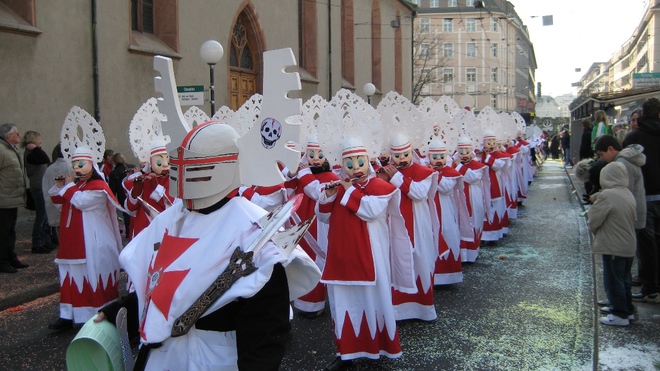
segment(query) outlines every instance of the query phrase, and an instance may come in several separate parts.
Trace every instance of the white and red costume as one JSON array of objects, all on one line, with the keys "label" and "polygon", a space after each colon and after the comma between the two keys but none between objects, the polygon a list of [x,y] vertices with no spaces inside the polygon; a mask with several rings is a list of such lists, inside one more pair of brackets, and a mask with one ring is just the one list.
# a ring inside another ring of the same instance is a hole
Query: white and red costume
[{"label": "white and red costume", "polygon": [[434,285],[443,285],[463,282],[461,247],[460,246],[461,240],[469,241],[474,238],[472,225],[470,220],[465,197],[463,176],[451,166],[445,166],[437,170],[439,174],[437,192],[434,198],[437,208],[441,227],[438,247],[439,253],[435,263],[434,280]]},{"label": "white and red costume", "polygon": [[400,193],[396,187],[378,178],[372,178],[344,190],[340,185],[337,193],[329,197],[323,192],[319,201],[319,221],[329,223],[328,250],[325,268],[321,280],[328,285],[329,303],[334,324],[337,353],[343,361],[362,357],[376,359],[381,355],[393,358],[402,355],[392,302],[391,287],[410,292],[415,291],[411,244],[404,230],[404,222],[399,211]]},{"label": "white and red costume", "polygon": [[506,198],[507,206],[507,212],[509,219],[517,219],[518,215],[518,202],[521,191],[524,187],[526,195],[527,183],[523,180],[522,159],[522,154],[519,149],[512,145],[508,145],[506,148],[506,152],[511,155],[511,163],[508,169],[509,173],[509,185],[507,188]]},{"label": "white and red costume", "polygon": [[389,181],[402,191],[400,209],[405,222],[407,232],[413,246],[413,253],[416,277],[417,292],[413,294],[400,292],[395,289],[392,296],[397,320],[416,319],[429,321],[437,319],[433,295],[433,278],[435,263],[438,253],[437,233],[439,233],[439,224],[437,218],[437,213],[433,198],[436,192],[438,174],[433,169],[412,162],[409,167],[400,169]]},{"label": "white and red costume", "polygon": [[[141,195],[142,200],[159,212],[164,211],[168,205],[174,201],[174,198],[169,195],[169,175],[163,176],[155,176],[149,179],[140,180],[144,183]],[[125,203],[126,208],[130,213],[132,217],[130,228],[130,235],[132,239],[134,237],[150,224],[150,219],[144,205],[138,199],[133,197],[132,192],[135,185],[135,180],[141,177],[128,177],[122,184],[127,191],[127,197]],[[167,204],[165,198],[167,198]]]},{"label": "white and red costume", "polygon": [[487,211],[487,216],[483,226],[483,232],[481,238],[484,241],[498,241],[503,235],[502,219],[506,210],[506,206],[502,189],[499,172],[503,169],[506,164],[505,155],[502,151],[494,151],[490,153],[483,152],[481,155],[481,162],[488,166],[488,173],[490,184],[490,194],[491,206]]},{"label": "white and red costume", "polygon": [[238,194],[264,209],[265,210],[270,212],[279,206],[285,204],[288,198],[286,190],[283,183],[272,186],[253,186],[249,187],[243,186],[239,187]]},{"label": "white and red costume", "polygon": [[478,258],[483,226],[487,211],[490,206],[490,184],[487,166],[475,160],[472,160],[465,164],[457,162],[455,168],[464,178],[465,187],[464,190],[473,229],[473,241],[461,241],[462,262],[474,262]]},{"label": "white and red costume", "polygon": [[101,307],[118,298],[119,254],[122,248],[122,242],[119,230],[115,208],[121,208],[105,180],[94,179],[84,182],[66,184],[59,189],[56,184],[49,191],[54,204],[61,204],[60,225],[60,246],[55,261],[59,268],[60,280],[60,318],[78,323],[84,323],[96,314]]},{"label": "white and red costume", "polygon": [[[330,183],[339,179],[335,173],[331,171],[326,171],[315,174],[313,174],[310,168],[305,168],[298,171],[295,178],[287,182],[287,186],[292,188],[294,194],[303,194],[303,200],[296,213],[296,223],[310,218],[314,216],[318,201],[324,191],[325,185]],[[315,219],[308,231],[298,243],[303,249],[317,265],[322,272],[325,265],[325,256],[322,255],[327,254],[328,238],[328,223]],[[315,288],[310,292],[294,301],[293,307],[304,312],[316,312],[324,310],[327,293],[327,289],[325,284],[319,282]],[[324,254],[319,254],[320,249]]]}]

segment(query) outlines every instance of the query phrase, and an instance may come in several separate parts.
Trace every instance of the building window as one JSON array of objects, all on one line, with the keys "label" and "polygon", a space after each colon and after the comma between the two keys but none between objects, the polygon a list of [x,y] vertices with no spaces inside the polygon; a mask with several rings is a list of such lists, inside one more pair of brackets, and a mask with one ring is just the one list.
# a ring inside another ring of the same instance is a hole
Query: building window
[{"label": "building window", "polygon": [[430,19],[426,18],[421,18],[420,21],[420,31],[423,33],[429,33],[430,31]]},{"label": "building window", "polygon": [[498,23],[496,19],[494,18],[492,18],[491,21],[491,31],[496,32],[498,32]]},{"label": "building window", "polygon": [[491,46],[491,56],[495,58],[499,57],[498,56],[498,43],[492,43]]},{"label": "building window", "polygon": [[132,12],[132,30],[147,33],[153,33],[153,19],[154,9],[153,0],[131,0]]},{"label": "building window", "polygon": [[420,47],[420,57],[425,60],[429,58],[429,44],[425,43],[422,43]]},{"label": "building window", "polygon": [[41,31],[36,27],[35,0],[0,0],[0,31],[16,32],[34,36],[40,35]]},{"label": "building window", "polygon": [[[341,51],[342,65],[342,77],[351,84],[355,84],[355,69],[354,52],[355,48],[354,41],[354,21],[353,0],[341,0],[341,19],[342,27],[341,38],[342,46]],[[308,2],[304,1],[301,1],[301,7]],[[317,44],[310,44],[310,46],[316,48]],[[303,38],[305,38],[305,32],[301,33]],[[317,28],[314,28],[314,32],[316,32]],[[307,9],[306,5],[303,9]],[[313,11],[317,11],[315,7]],[[311,18],[315,20],[315,16]],[[317,42],[315,38],[313,42]]]},{"label": "building window", "polygon": [[439,0],[431,0],[430,3],[430,7],[434,8],[438,8],[439,6]]},{"label": "building window", "polygon": [[457,7],[457,0],[448,0],[448,7]]},{"label": "building window", "polygon": [[495,68],[491,68],[491,81],[494,82],[498,82],[498,69],[496,66]]},{"label": "building window", "polygon": [[443,56],[446,58],[453,58],[453,44],[451,43],[446,43],[444,44],[443,45]]},{"label": "building window", "polygon": [[449,18],[450,19],[443,19],[443,32],[453,32],[453,19]]},{"label": "building window", "polygon": [[467,57],[476,57],[477,55],[476,43],[467,43],[467,54],[466,52]]},{"label": "building window", "polygon": [[423,82],[422,91],[423,94],[429,94],[430,92],[430,86],[433,80],[430,69],[425,68],[421,70],[421,81]]},{"label": "building window", "polygon": [[474,7],[474,0],[466,0],[466,6],[472,7],[473,5]]},{"label": "building window", "polygon": [[176,52],[178,51],[178,0],[162,0],[158,1],[150,0],[131,0],[131,27],[132,31],[129,49],[150,54],[161,54],[180,57]]},{"label": "building window", "polygon": [[497,109],[497,96],[496,94],[492,94],[491,96],[491,100],[490,104],[491,108],[496,109]]},{"label": "building window", "polygon": [[444,70],[443,68],[443,82],[446,83],[452,83],[454,75],[453,74],[453,69],[449,68],[445,68]]},{"label": "building window", "polygon": [[476,68],[467,68],[466,71],[466,81],[469,82],[476,82],[477,80],[477,75]]},{"label": "building window", "polygon": [[476,19],[474,18],[467,18],[466,21],[466,31],[469,32],[475,32],[476,30]]}]

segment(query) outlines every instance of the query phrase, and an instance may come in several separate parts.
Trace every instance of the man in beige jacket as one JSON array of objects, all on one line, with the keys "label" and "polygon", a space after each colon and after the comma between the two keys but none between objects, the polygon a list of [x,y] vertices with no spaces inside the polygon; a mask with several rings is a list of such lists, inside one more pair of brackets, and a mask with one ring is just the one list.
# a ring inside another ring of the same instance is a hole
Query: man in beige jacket
[{"label": "man in beige jacket", "polygon": [[25,206],[25,196],[26,182],[23,162],[16,146],[20,141],[20,135],[17,127],[12,124],[2,124],[0,128],[0,273],[17,273],[16,268],[24,268],[28,265],[20,261],[15,253],[16,231],[16,226],[18,214],[18,207]]},{"label": "man in beige jacket", "polygon": [[589,221],[589,227],[594,236],[592,250],[593,254],[602,254],[603,264],[603,280],[604,290],[610,303],[609,315],[600,319],[601,323],[606,325],[627,326],[634,313],[634,307],[632,303],[632,283],[631,270],[636,248],[636,236],[634,226],[636,218],[636,202],[634,196],[628,189],[628,174],[624,164],[617,162],[611,162],[602,169],[600,176],[601,191],[593,205],[588,211]]}]

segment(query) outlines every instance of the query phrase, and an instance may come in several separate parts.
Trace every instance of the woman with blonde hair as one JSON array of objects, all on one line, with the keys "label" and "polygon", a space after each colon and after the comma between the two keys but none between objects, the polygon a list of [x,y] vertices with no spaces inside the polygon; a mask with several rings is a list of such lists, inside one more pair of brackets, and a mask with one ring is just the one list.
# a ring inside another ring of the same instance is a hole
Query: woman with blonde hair
[{"label": "woman with blonde hair", "polygon": [[603,110],[599,110],[594,113],[594,126],[591,135],[591,146],[593,150],[595,142],[599,137],[603,135],[608,134],[612,135],[612,129],[607,120],[607,114]]},{"label": "woman with blonde hair", "polygon": [[45,254],[50,252],[57,246],[51,243],[50,230],[47,217],[45,202],[42,190],[42,179],[50,160],[48,156],[41,147],[42,142],[40,133],[35,131],[27,131],[22,138],[20,145],[24,150],[24,158],[25,168],[29,181],[29,191],[34,201],[36,214],[32,232],[32,254]]}]

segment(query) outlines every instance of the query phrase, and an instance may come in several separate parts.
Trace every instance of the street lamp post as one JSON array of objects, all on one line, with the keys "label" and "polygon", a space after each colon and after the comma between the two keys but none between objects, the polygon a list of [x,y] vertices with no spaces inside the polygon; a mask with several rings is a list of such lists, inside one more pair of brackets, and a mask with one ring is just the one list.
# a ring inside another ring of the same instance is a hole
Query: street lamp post
[{"label": "street lamp post", "polygon": [[366,96],[367,96],[368,100],[368,104],[371,105],[371,96],[373,96],[375,94],[376,88],[374,84],[372,83],[366,83],[363,87],[363,91]]},{"label": "street lamp post", "polygon": [[215,113],[214,78],[214,65],[218,63],[222,59],[224,52],[222,45],[218,42],[214,40],[209,40],[204,42],[200,48],[200,55],[203,61],[209,65],[210,71],[210,85],[209,89],[210,93],[211,115],[212,117]]}]

